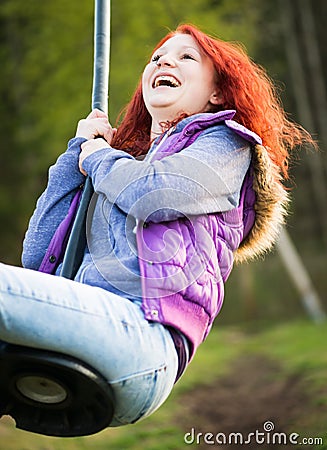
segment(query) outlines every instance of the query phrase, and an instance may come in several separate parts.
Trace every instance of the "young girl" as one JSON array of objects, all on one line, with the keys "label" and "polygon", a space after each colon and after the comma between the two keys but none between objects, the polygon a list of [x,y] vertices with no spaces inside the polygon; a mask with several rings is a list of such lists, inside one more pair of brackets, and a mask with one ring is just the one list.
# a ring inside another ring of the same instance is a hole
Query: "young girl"
[{"label": "young girl", "polygon": [[[0,273],[0,339],[6,342],[55,351],[73,356],[91,365],[107,379],[115,394],[115,413],[111,427],[132,423],[151,414],[162,404],[209,332],[223,302],[224,286],[235,261],[244,261],[268,250],[274,242],[283,219],[287,196],[281,182],[287,176],[288,151],[301,142],[312,140],[304,130],[287,119],[267,75],[238,47],[211,37],[190,25],[183,25],[160,41],[143,73],[142,79],[126,109],[124,118],[116,130],[112,128],[105,113],[95,110],[78,124],[76,135],[69,143],[67,150],[50,170],[48,186],[38,201],[26,235],[22,259],[24,269],[2,265]],[[42,272],[60,275],[61,259],[47,253],[48,246],[57,228],[64,219],[86,174],[91,178],[95,191],[88,218],[88,240],[83,260],[74,281]]]}]

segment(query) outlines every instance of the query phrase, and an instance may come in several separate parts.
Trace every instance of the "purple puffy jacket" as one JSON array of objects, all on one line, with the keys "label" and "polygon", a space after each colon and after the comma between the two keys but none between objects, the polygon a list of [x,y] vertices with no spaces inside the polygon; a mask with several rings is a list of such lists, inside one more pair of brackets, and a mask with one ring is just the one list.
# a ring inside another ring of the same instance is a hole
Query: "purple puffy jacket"
[{"label": "purple puffy jacket", "polygon": [[[253,182],[252,169],[250,168],[242,187],[239,206],[227,212],[190,217],[162,223],[140,222],[137,229],[138,254],[141,272],[143,299],[143,308],[146,318],[178,329],[186,336],[191,344],[191,356],[193,356],[197,347],[207,336],[214,320],[222,306],[224,294],[224,285],[232,269],[235,252],[254,224],[255,218],[254,208],[256,197],[252,186]],[[217,115],[220,115],[225,124],[253,144],[260,144],[260,138],[229,118],[234,115],[234,111],[225,111],[214,115],[209,119],[192,122],[181,132],[170,153],[175,153],[191,144],[202,130],[211,125],[210,120],[217,125]],[[159,159],[169,154],[169,148],[163,144],[155,159]]]}]

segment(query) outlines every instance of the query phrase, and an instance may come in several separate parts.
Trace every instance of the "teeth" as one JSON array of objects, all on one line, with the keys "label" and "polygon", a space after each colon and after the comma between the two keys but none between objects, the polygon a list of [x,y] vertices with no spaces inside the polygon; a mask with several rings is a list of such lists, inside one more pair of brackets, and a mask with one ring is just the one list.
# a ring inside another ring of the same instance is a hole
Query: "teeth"
[{"label": "teeth", "polygon": [[179,87],[180,85],[180,84],[174,77],[170,76],[162,75],[163,76],[158,76],[155,80],[154,87],[162,86]]}]

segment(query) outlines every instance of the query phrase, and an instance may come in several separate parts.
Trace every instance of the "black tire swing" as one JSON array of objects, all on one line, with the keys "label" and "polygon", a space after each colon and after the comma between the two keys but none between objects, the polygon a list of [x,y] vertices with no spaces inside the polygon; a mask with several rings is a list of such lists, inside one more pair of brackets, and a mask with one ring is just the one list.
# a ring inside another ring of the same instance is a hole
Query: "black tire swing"
[{"label": "black tire swing", "polygon": [[[64,354],[5,343],[0,341],[0,416],[9,415],[14,419],[17,428],[31,432],[52,436],[65,437],[83,436],[96,433],[109,426],[114,415],[114,398],[112,390],[105,378],[93,368],[83,362]],[[107,112],[109,67],[110,27],[110,0],[95,0],[94,43],[94,61],[92,107]],[[93,193],[92,182],[87,177],[80,203],[68,243],[60,276],[73,279],[82,260],[86,242],[86,215],[88,206]]]}]

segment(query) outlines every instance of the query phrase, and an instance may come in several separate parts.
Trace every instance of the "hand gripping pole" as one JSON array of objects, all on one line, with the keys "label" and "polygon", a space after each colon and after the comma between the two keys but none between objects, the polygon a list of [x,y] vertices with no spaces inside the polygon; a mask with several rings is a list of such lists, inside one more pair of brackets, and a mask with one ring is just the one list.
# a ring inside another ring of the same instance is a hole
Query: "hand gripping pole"
[{"label": "hand gripping pole", "polygon": [[[96,108],[107,113],[108,109],[108,92],[109,76],[110,54],[110,0],[95,0],[95,7],[94,36],[94,57],[93,80],[92,103],[92,109]],[[87,241],[86,234],[86,222],[88,209],[92,196],[94,192],[91,180],[87,177],[85,183],[81,199],[68,242],[60,275],[73,280],[82,261]]]}]

